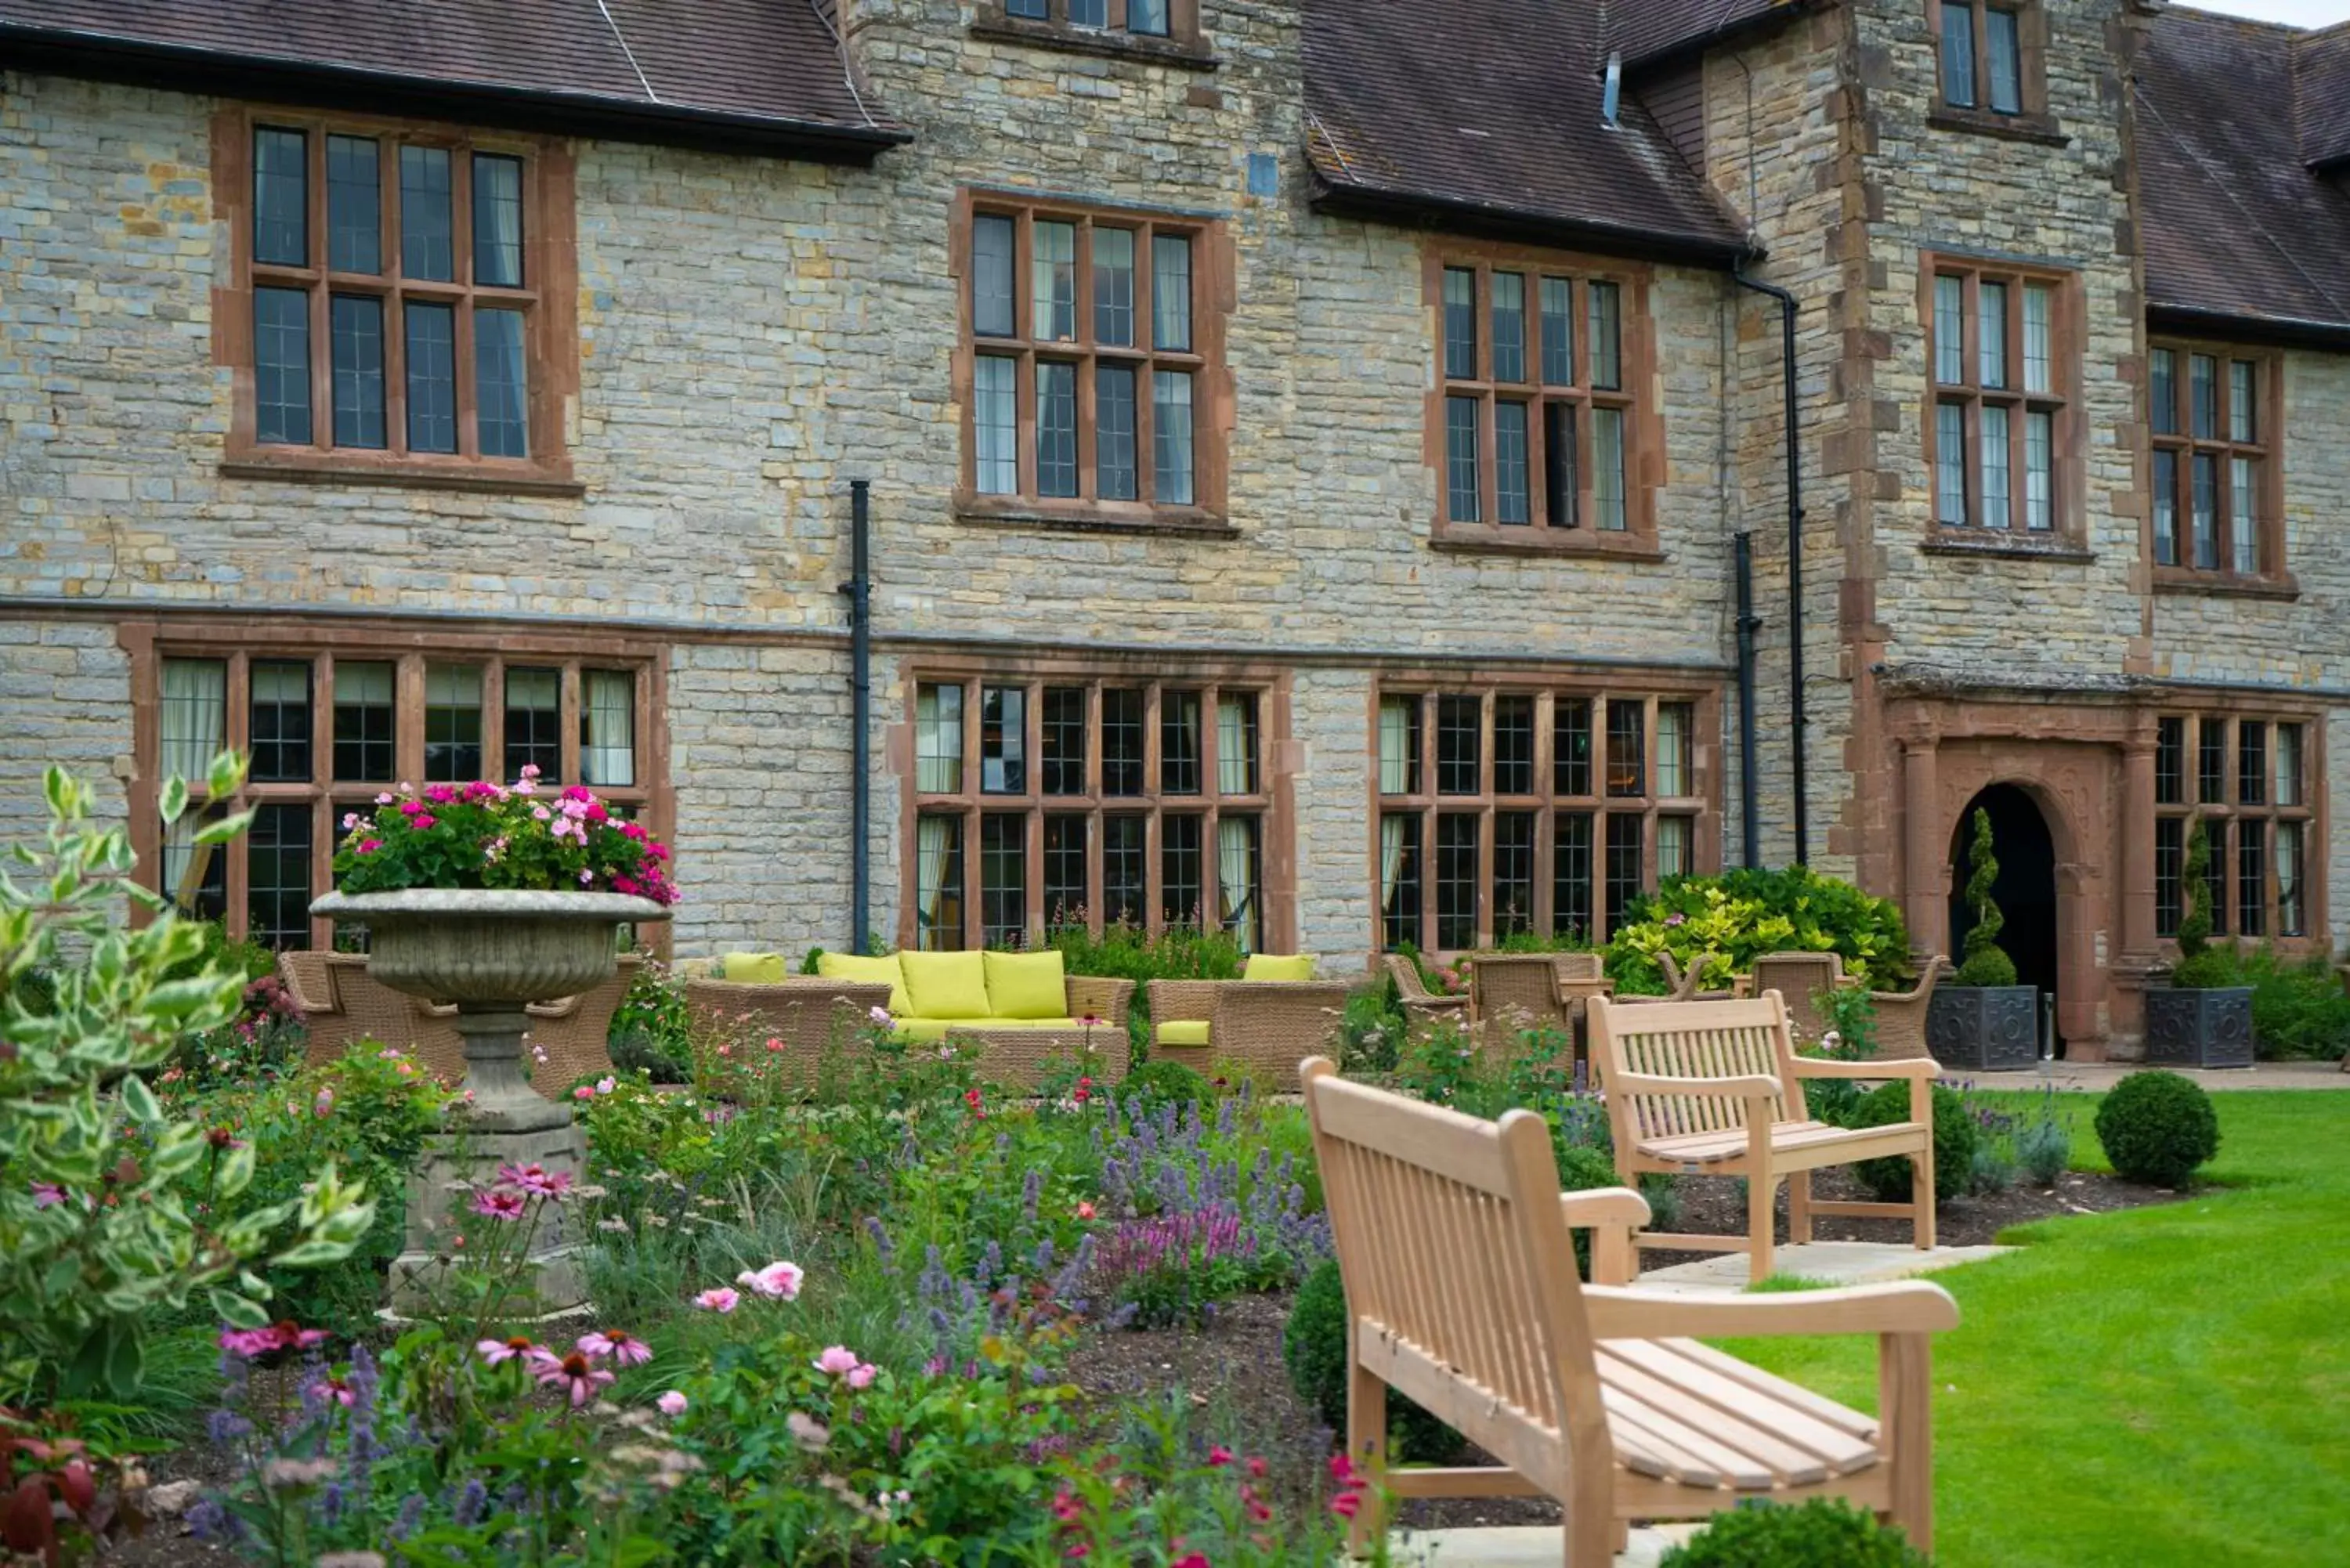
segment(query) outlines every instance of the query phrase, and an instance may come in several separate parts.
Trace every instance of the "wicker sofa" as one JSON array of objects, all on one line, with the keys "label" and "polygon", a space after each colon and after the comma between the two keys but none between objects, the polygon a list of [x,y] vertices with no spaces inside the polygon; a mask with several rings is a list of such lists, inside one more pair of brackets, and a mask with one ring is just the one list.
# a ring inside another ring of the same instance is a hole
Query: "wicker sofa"
[{"label": "wicker sofa", "polygon": [[1149,982],[1153,1059],[1179,1063],[1207,1074],[1220,1062],[1236,1063],[1286,1092],[1297,1089],[1297,1064],[1308,1056],[1334,1054],[1351,986],[1313,980],[1311,959],[1253,954],[1243,977],[1234,981],[1158,980]]}]

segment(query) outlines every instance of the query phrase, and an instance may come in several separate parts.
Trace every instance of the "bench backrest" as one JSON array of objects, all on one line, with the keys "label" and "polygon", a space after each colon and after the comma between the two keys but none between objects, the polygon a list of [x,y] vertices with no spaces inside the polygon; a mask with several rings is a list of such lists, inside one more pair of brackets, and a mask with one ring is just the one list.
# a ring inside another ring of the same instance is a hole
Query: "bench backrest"
[{"label": "bench backrest", "polygon": [[1804,1103],[1793,1080],[1793,1048],[1786,1011],[1779,992],[1767,991],[1760,998],[1622,1005],[1594,998],[1588,1012],[1591,1056],[1600,1075],[1617,1144],[1621,1149],[1645,1140],[1684,1134],[1745,1129],[1745,1103],[1739,1099],[1664,1092],[1618,1093],[1614,1081],[1627,1074],[1662,1078],[1717,1078],[1763,1075],[1782,1085],[1773,1106],[1773,1120],[1785,1120]]},{"label": "bench backrest", "polygon": [[1352,1323],[1351,1355],[1546,1490],[1562,1484],[1576,1449],[1604,1463],[1609,1451],[1589,1333],[1546,1124],[1534,1113],[1513,1109],[1498,1124],[1340,1079],[1327,1059],[1313,1058],[1299,1069]]}]

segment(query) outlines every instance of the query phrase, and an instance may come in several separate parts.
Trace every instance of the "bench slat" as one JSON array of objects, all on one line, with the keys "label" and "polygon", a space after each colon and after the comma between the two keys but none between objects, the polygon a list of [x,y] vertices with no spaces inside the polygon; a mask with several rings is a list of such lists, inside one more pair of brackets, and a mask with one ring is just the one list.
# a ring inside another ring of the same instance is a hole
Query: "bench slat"
[{"label": "bench slat", "polygon": [[[1693,1393],[1622,1359],[1602,1355],[1598,1364],[1603,1385],[1635,1399],[1647,1409],[1669,1417],[1705,1435],[1773,1476],[1774,1484],[1812,1484],[1828,1478],[1835,1469],[1820,1455],[1774,1434],[1752,1421],[1696,1397]],[[1754,1396],[1762,1421],[1776,1418],[1767,1401]],[[1865,1461],[1873,1462],[1874,1455],[1865,1455]]]},{"label": "bench slat", "polygon": [[[1795,1384],[1790,1383],[1701,1342],[1683,1337],[1635,1343],[1651,1344],[1730,1379],[1767,1392],[1817,1419],[1873,1443],[1878,1438],[1878,1424],[1872,1417]],[[1619,1342],[1608,1341],[1611,1347]]]},{"label": "bench slat", "polygon": [[1783,1442],[1791,1456],[1774,1459],[1772,1450],[1740,1437],[1740,1445],[1772,1464],[1792,1481],[1801,1481],[1815,1459],[1821,1474],[1847,1473],[1879,1461],[1877,1448],[1846,1428],[1814,1417],[1802,1402],[1786,1397],[1795,1386],[1782,1382],[1766,1391],[1750,1382],[1732,1379],[1658,1345],[1634,1340],[1604,1343],[1600,1351],[1603,1376],[1640,1379],[1625,1386],[1644,1389],[1652,1384],[1670,1388],[1762,1434],[1766,1441]]}]

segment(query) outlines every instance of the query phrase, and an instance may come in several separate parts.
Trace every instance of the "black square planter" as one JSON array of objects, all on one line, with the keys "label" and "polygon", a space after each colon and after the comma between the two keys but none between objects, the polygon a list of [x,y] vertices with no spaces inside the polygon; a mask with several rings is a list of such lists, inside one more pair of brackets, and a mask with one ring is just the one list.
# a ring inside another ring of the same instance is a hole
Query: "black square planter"
[{"label": "black square planter", "polygon": [[2145,1061],[2150,1064],[2207,1068],[2250,1068],[2255,1060],[2251,987],[2186,989],[2151,987],[2145,992],[2147,1024]]},{"label": "black square planter", "polygon": [[1944,1066],[1979,1072],[2022,1071],[2037,1067],[2040,1052],[2040,1033],[2036,987],[2028,986],[1982,987],[1944,985],[1937,987],[1928,1005],[1927,1041],[1930,1054]]}]

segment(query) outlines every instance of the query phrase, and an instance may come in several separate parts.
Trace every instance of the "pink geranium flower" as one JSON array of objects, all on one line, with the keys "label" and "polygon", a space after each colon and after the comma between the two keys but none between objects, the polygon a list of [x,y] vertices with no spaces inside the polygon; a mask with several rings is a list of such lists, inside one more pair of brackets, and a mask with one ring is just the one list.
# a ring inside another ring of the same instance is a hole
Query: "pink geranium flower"
[{"label": "pink geranium flower", "polygon": [[573,1091],[575,1099],[582,1101],[591,1100],[596,1096],[592,1085],[582,1085],[576,1087]]},{"label": "pink geranium flower", "polygon": [[605,1329],[589,1333],[577,1340],[576,1349],[591,1356],[599,1357],[608,1356],[622,1365],[640,1364],[651,1360],[652,1351],[647,1343],[623,1330]]},{"label": "pink geranium flower", "polygon": [[503,1340],[485,1338],[477,1341],[475,1349],[486,1364],[494,1366],[517,1357],[530,1357],[539,1349],[526,1336],[515,1336]]},{"label": "pink geranium flower", "polygon": [[798,1295],[805,1275],[802,1268],[788,1261],[777,1261],[755,1271],[746,1270],[737,1276],[736,1283],[746,1286],[760,1295],[775,1300],[792,1301]]},{"label": "pink geranium flower", "polygon": [[36,1180],[30,1183],[36,1210],[64,1203],[67,1198],[67,1191],[60,1184]]},{"label": "pink geranium flower", "polygon": [[655,1404],[664,1414],[673,1417],[681,1415],[688,1407],[688,1398],[681,1392],[672,1389],[664,1392],[657,1397]]},{"label": "pink geranium flower", "polygon": [[703,1291],[694,1298],[695,1305],[724,1314],[733,1313],[740,1300],[739,1293],[730,1288],[717,1287]]},{"label": "pink geranium flower", "polygon": [[487,1217],[509,1221],[520,1219],[526,1209],[526,1199],[521,1192],[504,1189],[492,1189],[476,1193],[472,1205],[473,1211]]},{"label": "pink geranium flower", "polygon": [[852,1389],[861,1390],[870,1386],[878,1375],[878,1367],[872,1364],[861,1362],[846,1375],[846,1381]]},{"label": "pink geranium flower", "polygon": [[532,1356],[534,1375],[543,1386],[568,1387],[571,1405],[576,1407],[585,1404],[597,1388],[613,1382],[616,1376],[608,1370],[594,1367],[588,1356],[578,1351],[559,1358],[548,1352],[539,1351]]},{"label": "pink geranium flower", "polygon": [[827,1347],[812,1363],[815,1368],[830,1376],[840,1376],[853,1372],[860,1364],[860,1358],[844,1345],[836,1345]]}]

